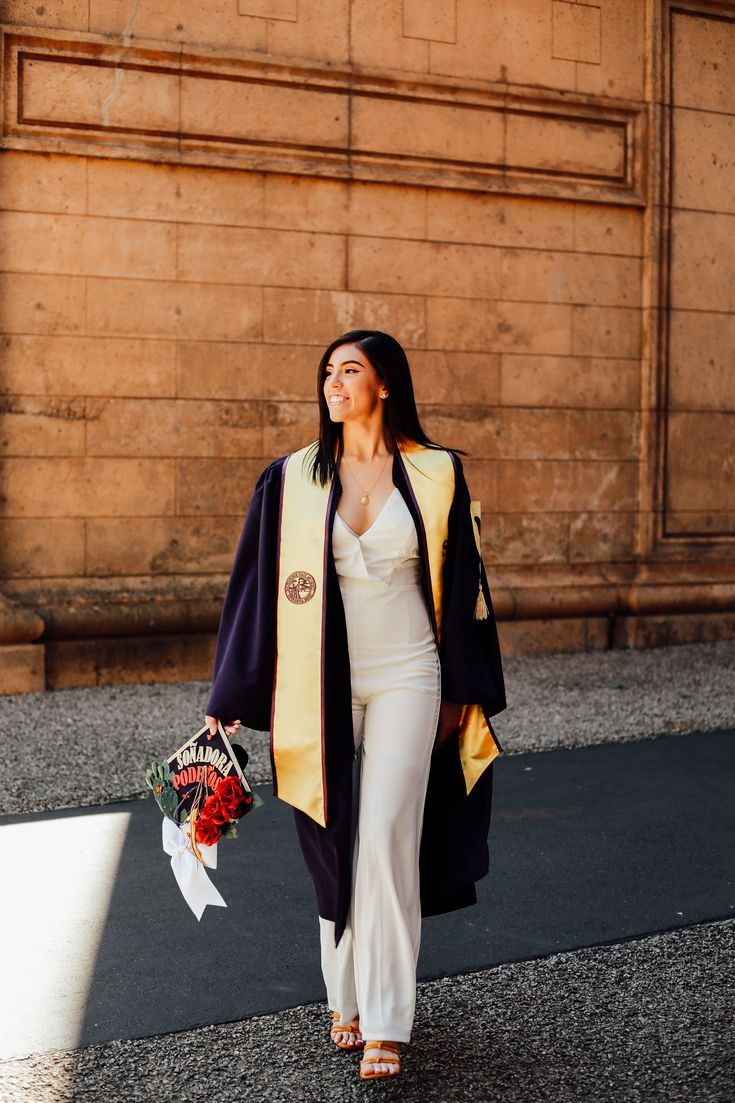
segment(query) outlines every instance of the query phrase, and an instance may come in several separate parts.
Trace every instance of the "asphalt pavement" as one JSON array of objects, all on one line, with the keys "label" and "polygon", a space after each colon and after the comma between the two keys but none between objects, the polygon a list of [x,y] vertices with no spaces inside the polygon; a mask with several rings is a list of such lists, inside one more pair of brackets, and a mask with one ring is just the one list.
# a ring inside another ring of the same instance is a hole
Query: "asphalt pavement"
[{"label": "asphalt pavement", "polygon": [[[263,805],[242,821],[239,839],[219,843],[218,868],[209,875],[227,900],[228,908],[208,907],[199,923],[181,896],[161,844],[161,814],[151,798],[46,814],[0,818],[0,832],[15,840],[10,849],[20,855],[29,832],[36,836],[35,865],[24,862],[24,875],[40,886],[50,865],[71,870],[66,886],[56,880],[47,923],[39,939],[37,898],[32,894],[18,908],[12,942],[14,958],[26,963],[18,978],[22,990],[8,995],[2,1056],[8,1058],[113,1040],[152,1036],[274,1012],[325,999],[319,964],[316,902],[296,841],[291,809],[262,786]],[[496,761],[489,875],[478,884],[479,905],[425,920],[418,973],[421,980],[458,974],[735,915],[734,732],[722,731],[507,757]],[[77,975],[86,978],[75,1000],[68,977],[69,953],[76,954]],[[58,977],[58,992],[45,983],[30,984],[35,969],[41,978]],[[83,889],[78,871],[100,870]],[[99,911],[105,877],[110,886],[106,909]],[[85,943],[84,932],[93,929],[97,936]]]},{"label": "asphalt pavement", "polygon": [[208,909],[198,924],[178,891],[160,836],[161,816],[151,798],[141,799],[143,770],[199,727],[209,684],[103,686],[0,698],[0,727],[8,753],[0,784],[4,903],[0,947],[0,1103],[241,1103],[339,1103],[377,1094],[406,1103],[733,1103],[735,1094],[735,906],[734,873],[735,640],[649,650],[509,657],[505,665],[510,707],[495,720],[506,753],[496,764],[489,875],[478,886],[478,906],[424,920],[414,1029],[399,1083],[360,1084],[356,1058],[333,1047],[318,958],[316,903],[296,842],[290,809],[270,795],[267,742],[262,733],[242,732],[251,756],[248,772],[266,803],[242,823],[240,839],[219,846],[219,868],[210,875],[229,907]]}]

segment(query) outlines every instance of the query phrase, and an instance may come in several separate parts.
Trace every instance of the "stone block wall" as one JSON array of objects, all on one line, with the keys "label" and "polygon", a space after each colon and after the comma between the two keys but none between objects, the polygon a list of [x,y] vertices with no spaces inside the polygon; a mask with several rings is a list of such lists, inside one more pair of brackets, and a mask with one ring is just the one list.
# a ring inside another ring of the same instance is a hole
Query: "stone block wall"
[{"label": "stone block wall", "polygon": [[209,677],[221,597],[253,483],[267,461],[312,439],[316,431],[315,374],[321,351],[337,333],[359,325],[389,330],[407,348],[424,425],[432,438],[467,449],[470,489],[482,502],[484,551],[505,648],[518,651],[644,645],[732,635],[735,625],[735,372],[735,208],[733,198],[735,4],[647,1],[485,0],[65,0],[43,5],[5,0],[3,19],[4,109],[0,172],[0,386],[2,473],[0,512],[0,692],[119,681]]}]

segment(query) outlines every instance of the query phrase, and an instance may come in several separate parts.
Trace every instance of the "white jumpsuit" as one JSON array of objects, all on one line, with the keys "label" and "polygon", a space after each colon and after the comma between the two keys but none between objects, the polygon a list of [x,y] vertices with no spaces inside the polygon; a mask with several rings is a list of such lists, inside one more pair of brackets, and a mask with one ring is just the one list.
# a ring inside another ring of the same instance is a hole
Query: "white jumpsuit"
[{"label": "white jumpsuit", "polygon": [[419,546],[415,523],[398,489],[394,489],[373,524],[359,538],[339,515],[335,515],[332,546],[345,612],[350,662],[355,755],[358,766],[359,800],[353,821],[354,837],[352,897],[346,928],[336,948],[334,944],[334,922],[319,917],[322,967],[330,1010],[338,1011],[345,1024],[359,1014],[363,1039],[409,1042],[415,1009],[416,971],[421,932],[419,885],[419,852],[426,789],[441,700],[441,667],[421,585]]}]

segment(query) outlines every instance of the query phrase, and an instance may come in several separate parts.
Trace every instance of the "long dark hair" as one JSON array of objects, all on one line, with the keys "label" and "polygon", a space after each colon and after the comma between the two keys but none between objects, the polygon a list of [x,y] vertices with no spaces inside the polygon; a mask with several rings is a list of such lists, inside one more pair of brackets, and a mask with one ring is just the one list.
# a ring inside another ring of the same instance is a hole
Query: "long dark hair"
[{"label": "long dark hair", "polygon": [[[342,423],[332,422],[324,393],[324,386],[327,366],[334,350],[344,344],[353,344],[359,347],[387,387],[389,395],[383,408],[385,433],[395,452],[399,440],[413,441],[428,447],[439,449],[443,446],[429,439],[421,426],[417,410],[411,374],[406,354],[400,343],[392,336],[379,330],[357,329],[344,333],[329,344],[321,358],[317,374],[317,395],[320,419],[319,440],[314,444],[311,462],[311,477],[323,486],[335,476],[336,445],[342,438]],[[464,455],[468,454],[460,449],[453,449]]]}]

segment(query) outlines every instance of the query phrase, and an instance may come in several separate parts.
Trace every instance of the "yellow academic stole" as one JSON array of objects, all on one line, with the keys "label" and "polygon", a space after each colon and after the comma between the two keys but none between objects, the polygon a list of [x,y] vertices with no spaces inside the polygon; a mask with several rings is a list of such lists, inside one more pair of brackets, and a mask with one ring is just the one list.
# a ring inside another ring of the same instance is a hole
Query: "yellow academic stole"
[{"label": "yellow academic stole", "polygon": [[[313,444],[291,453],[284,464],[279,545],[276,664],[271,727],[271,740],[277,796],[326,827],[326,773],[324,757],[325,718],[323,669],[326,616],[327,519],[331,487],[313,483],[305,455],[313,456]],[[455,487],[453,462],[448,452],[413,444],[400,447],[405,471],[423,522],[437,634],[441,639],[443,564],[448,534],[448,518]],[[459,737],[460,756],[467,794],[501,750],[479,704],[468,704],[463,707]],[[472,501],[473,527],[479,547],[475,516],[479,517],[479,502]]]}]

